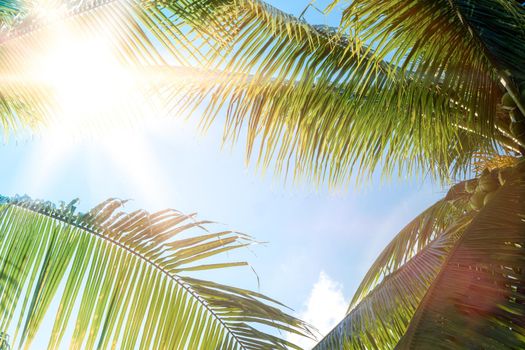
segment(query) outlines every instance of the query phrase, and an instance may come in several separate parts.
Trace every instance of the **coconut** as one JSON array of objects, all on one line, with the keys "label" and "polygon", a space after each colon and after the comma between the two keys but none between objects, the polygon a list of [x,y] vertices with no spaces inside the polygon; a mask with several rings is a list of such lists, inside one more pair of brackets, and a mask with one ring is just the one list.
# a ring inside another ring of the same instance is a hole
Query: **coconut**
[{"label": "coconut", "polygon": [[510,110],[509,115],[512,121],[518,122],[523,121],[525,120],[525,118],[519,109],[515,109],[511,111]]},{"label": "coconut", "polygon": [[494,177],[489,174],[489,175],[482,176],[479,181],[478,187],[480,191],[487,192],[491,192],[497,189],[498,189],[499,185],[498,180]]},{"label": "coconut", "polygon": [[510,130],[513,136],[520,140],[525,139],[525,120],[521,120],[516,122],[511,122],[510,126]]},{"label": "coconut", "polygon": [[484,206],[492,200],[495,196],[497,192],[498,191],[494,191],[490,193],[488,193],[484,196],[483,203]]},{"label": "coconut", "polygon": [[474,193],[478,184],[478,181],[474,179],[475,180],[470,180],[465,182],[465,191],[470,194]]},{"label": "coconut", "polygon": [[470,201],[470,207],[474,210],[478,211],[479,210],[483,207],[484,199],[486,195],[485,193],[481,191],[477,191],[471,196]]},{"label": "coconut", "polygon": [[508,180],[512,173],[513,172],[511,168],[503,168],[498,170],[498,180],[501,186],[503,186],[507,180]]},{"label": "coconut", "polygon": [[516,107],[516,103],[508,93],[506,93],[502,96],[501,103],[503,108],[508,109],[513,109]]}]

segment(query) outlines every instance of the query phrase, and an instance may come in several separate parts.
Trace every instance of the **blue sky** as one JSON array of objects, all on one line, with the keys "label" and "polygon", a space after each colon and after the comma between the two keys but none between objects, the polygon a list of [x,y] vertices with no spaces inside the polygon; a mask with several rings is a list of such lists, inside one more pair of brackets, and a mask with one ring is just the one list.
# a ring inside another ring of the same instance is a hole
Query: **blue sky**
[{"label": "blue sky", "polygon": [[[11,137],[0,149],[3,170],[0,176],[0,193],[4,195],[24,194],[57,202],[80,198],[82,211],[109,197],[131,198],[130,209],[140,207],[153,211],[169,207],[188,213],[198,212],[199,217],[221,223],[214,226],[218,229],[230,228],[250,234],[260,241],[270,242],[230,256],[232,260],[240,258],[247,259],[257,272],[261,283],[260,290],[290,306],[302,317],[310,318],[314,325],[335,309],[343,314],[348,300],[376,256],[394,235],[417,214],[444,194],[440,188],[429,183],[411,178],[382,183],[378,179],[358,189],[353,187],[330,192],[325,185],[317,188],[311,183],[284,183],[282,178],[274,176],[270,168],[264,177],[253,165],[245,166],[242,140],[233,147],[221,147],[222,126],[218,120],[205,136],[197,130],[195,118],[184,121],[174,116],[136,123],[132,126],[124,126],[120,132],[105,133],[99,137],[63,137],[47,133]],[[205,277],[257,289],[257,280],[249,269],[238,268],[227,272],[208,272]],[[302,11],[307,1],[268,1],[278,7],[297,16]],[[336,25],[337,13],[327,18],[313,10],[308,10],[307,19],[315,23]],[[331,320],[317,326],[324,329],[335,321]],[[316,5],[322,9],[327,2]]]}]

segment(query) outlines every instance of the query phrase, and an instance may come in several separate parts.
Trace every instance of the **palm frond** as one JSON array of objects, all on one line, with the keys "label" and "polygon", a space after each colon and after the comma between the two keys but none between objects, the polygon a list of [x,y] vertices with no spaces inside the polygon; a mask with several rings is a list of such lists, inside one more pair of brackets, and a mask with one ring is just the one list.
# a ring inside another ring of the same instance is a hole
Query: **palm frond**
[{"label": "palm frond", "polygon": [[[368,294],[372,292],[381,281],[394,273],[403,266],[418,253],[442,235],[449,231],[450,227],[456,226],[459,219],[465,216],[465,213],[468,209],[468,201],[470,194],[461,191],[452,196],[448,195],[431,206],[405,226],[385,248],[374,262],[358,287],[350,304],[348,311],[349,312],[361,302]],[[465,182],[461,182],[454,187],[463,188]]]},{"label": "palm frond", "polygon": [[525,228],[525,209],[523,205],[525,198],[525,180],[523,163],[517,167],[522,170],[520,175],[508,180],[505,184],[479,213],[465,231],[452,250],[441,271],[420,304],[406,333],[401,340],[397,348],[402,349],[436,348],[449,349],[480,348],[498,348],[521,349],[525,344],[525,290],[523,285]]},{"label": "palm frond", "polygon": [[465,187],[463,182],[454,186],[445,197],[427,209],[400,231],[378,257],[365,276],[355,293],[345,317],[336,327],[317,344],[316,349],[393,349],[406,330],[414,312],[431,284],[437,275],[451,248],[472,218],[473,212],[467,209],[470,194],[456,189]]},{"label": "palm frond", "polygon": [[[111,96],[116,104],[116,110],[100,110],[90,114],[104,113],[108,116],[119,114],[134,116],[139,114],[140,105],[126,106],[135,99],[144,102],[142,85],[149,87],[149,81],[144,80],[144,75],[133,77],[133,69],[147,69],[152,66],[164,66],[168,64],[175,66],[185,65],[204,66],[206,60],[219,54],[225,47],[232,33],[216,24],[213,32],[208,31],[206,25],[197,23],[196,19],[211,24],[226,18],[221,5],[223,0],[210,1],[196,0],[148,3],[133,1],[79,1],[57,1],[49,8],[41,9],[38,2],[26,1],[26,6],[0,28],[0,73],[1,79],[0,92],[6,101],[17,101],[1,104],[3,128],[7,131],[30,127],[34,128],[56,121],[61,114],[74,112],[65,110],[59,94],[51,84],[56,77],[41,77],[42,64],[37,59],[49,56],[49,50],[67,34],[72,36],[64,45],[85,45],[94,40],[101,40],[108,44],[110,58],[121,64],[134,88],[124,96]],[[97,101],[92,101],[93,96],[78,96],[87,105],[96,105]],[[104,86],[106,77],[99,75],[100,87]],[[91,114],[85,124],[92,123],[95,116]],[[153,106],[149,106],[148,114],[153,114]],[[91,67],[78,67],[80,72]],[[85,82],[79,81],[78,85],[70,88],[79,87]],[[89,53],[90,57],[96,57],[98,53]],[[66,115],[70,119],[75,119],[76,115]],[[60,75],[60,71],[47,73]],[[85,60],[76,64],[86,64]],[[78,79],[83,80],[81,73]],[[122,123],[122,119],[115,122]]]},{"label": "palm frond", "polygon": [[503,168],[509,167],[513,167],[518,164],[519,158],[507,154],[505,155],[500,155],[477,153],[479,154],[474,154],[474,159],[473,166],[476,173],[481,174],[486,168],[490,171]]},{"label": "palm frond", "polygon": [[[525,59],[523,47],[525,36],[525,10],[515,2],[505,0],[487,1],[456,0],[424,1],[420,0],[402,1],[376,1],[361,0],[352,2],[346,9],[342,21],[342,26],[365,42],[371,42],[376,54],[382,57],[390,57],[390,62],[425,84],[438,84],[445,89],[451,89],[457,93],[459,102],[467,107],[470,112],[471,120],[480,127],[490,127],[496,112],[496,105],[501,94],[498,85],[501,78],[507,78],[510,72],[516,79],[523,79],[523,72],[519,63]],[[333,4],[341,2],[337,0]]]},{"label": "palm frond", "polygon": [[447,255],[454,243],[462,234],[466,225],[470,222],[472,216],[465,216],[449,227],[436,238],[423,248],[397,270],[387,276],[349,312],[337,326],[316,345],[315,349],[321,350],[328,349],[393,349],[403,335],[419,303],[438,273]]},{"label": "palm frond", "polygon": [[[206,126],[219,115],[226,114],[225,137],[235,140],[247,130],[247,158],[257,151],[257,160],[264,166],[274,163],[278,172],[288,172],[292,167],[295,177],[305,176],[335,184],[347,181],[352,173],[362,179],[380,168],[386,176],[403,171],[429,174],[441,179],[448,179],[450,168],[455,173],[465,174],[472,152],[495,152],[491,133],[482,128],[470,125],[477,110],[460,100],[461,91],[454,91],[463,85],[430,84],[403,73],[394,65],[383,60],[383,56],[371,51],[359,40],[326,27],[309,25],[260,1],[249,0],[195,1],[180,2],[126,3],[115,1],[91,7],[89,2],[68,12],[67,22],[84,35],[112,35],[121,61],[134,67],[176,65],[187,67],[203,67],[226,76],[232,75],[230,81],[213,82],[202,92],[188,96],[187,104],[192,111],[205,100],[203,122]],[[41,42],[39,35],[52,25],[48,25],[37,32],[22,22],[8,31],[9,37],[0,47],[4,69],[10,72],[19,72],[23,58]],[[7,93],[34,107],[33,116],[42,120],[50,119],[57,107],[41,101],[55,101],[47,90],[32,91],[8,84]],[[491,90],[493,81],[483,83]]]},{"label": "palm frond", "polygon": [[[383,251],[364,278],[355,294],[346,317],[317,345],[315,349],[390,349],[407,347],[406,340],[400,341],[409,327],[417,329],[418,313],[427,312],[430,321],[418,335],[421,339],[412,343],[413,348],[425,348],[441,344],[443,348],[455,348],[476,347],[492,343],[482,339],[478,343],[465,341],[464,329],[459,329],[459,324],[465,325],[473,322],[463,319],[457,324],[450,325],[447,318],[463,310],[463,306],[470,303],[463,315],[470,318],[480,309],[479,300],[483,307],[495,309],[497,304],[488,305],[483,293],[498,286],[519,293],[507,294],[502,289],[498,295],[506,297],[513,304],[504,306],[494,314],[486,314],[489,328],[503,327],[503,330],[493,330],[493,334],[502,339],[501,344],[505,344],[503,335],[499,334],[510,329],[516,332],[517,343],[524,340],[522,323],[514,324],[514,315],[525,315],[520,294],[522,269],[519,250],[524,246],[517,237],[518,232],[523,235],[523,225],[514,227],[507,222],[500,223],[495,219],[511,206],[516,208],[510,214],[515,222],[522,220],[523,210],[519,196],[523,194],[523,165],[514,159],[512,167],[499,168],[492,173],[505,170],[504,187],[491,194],[491,198],[481,211],[475,211],[468,205],[472,200],[466,182],[484,182],[483,178],[461,182],[451,187],[446,196],[428,209],[406,226]],[[466,239],[462,237],[470,233],[481,218],[499,227],[484,228],[484,237],[481,241],[479,235],[472,237],[472,243],[478,251],[460,247]],[[431,292],[437,295],[457,282],[457,289],[453,292],[448,307],[440,296],[432,297],[436,304],[426,311],[425,301]],[[487,283],[487,288],[467,287],[477,279]],[[451,343],[441,342],[439,338],[448,333],[448,327],[451,327]],[[484,219],[491,210],[494,201],[500,210],[488,219]],[[518,192],[517,196],[496,200],[493,196]],[[446,269],[453,270],[456,280],[449,281]],[[475,275],[464,279],[466,286],[462,285],[460,273]],[[425,334],[435,326],[432,340]],[[509,235],[504,234],[499,238],[488,238],[499,235],[509,229]],[[433,314],[435,309],[443,308],[443,313]],[[500,269],[505,276],[501,277],[495,270]],[[436,286],[440,278],[445,285]],[[485,260],[480,258],[481,253],[487,254]],[[467,338],[477,338],[472,332]],[[458,261],[451,262],[456,253],[457,257]],[[475,296],[468,292],[475,288]],[[450,303],[458,306],[454,311]],[[490,325],[494,318],[499,320]],[[495,293],[487,293],[489,298]],[[456,347],[452,343],[457,339]]]},{"label": "palm frond", "polygon": [[21,6],[22,4],[20,2],[7,0],[3,0],[1,1],[0,2],[0,18],[2,21],[2,25],[6,25],[5,24],[10,22],[20,11]]},{"label": "palm frond", "polygon": [[281,311],[279,303],[259,293],[188,277],[189,272],[246,265],[246,262],[223,262],[212,260],[209,264],[202,260],[251,244],[249,236],[229,231],[212,233],[189,234],[191,228],[202,229],[207,221],[199,221],[173,210],[166,210],[151,214],[141,209],[130,213],[116,211],[123,205],[122,201],[111,199],[102,203],[86,214],[75,214],[75,202],[57,208],[50,203],[19,199],[3,199],[0,209],[0,273],[11,277],[17,283],[0,291],[0,301],[5,305],[0,312],[0,329],[11,336],[12,344],[19,348],[29,348],[46,319],[52,323],[48,346],[53,349],[65,344],[75,348],[112,347],[124,348],[184,348],[259,349],[296,347],[275,335],[258,329],[260,325],[273,332],[280,330],[311,335],[309,328],[301,321]]},{"label": "palm frond", "polygon": [[500,0],[496,1],[485,1],[455,0],[450,3],[459,18],[468,29],[473,39],[477,41],[484,55],[486,55],[502,80],[504,86],[514,99],[521,111],[525,114],[525,102],[518,88],[518,84],[525,81],[525,73],[522,65],[517,62],[525,62],[525,53],[523,43],[525,39],[525,10],[520,3]]},{"label": "palm frond", "polygon": [[[257,145],[266,163],[274,154],[278,165],[291,163],[296,173],[310,173],[317,179],[328,173],[328,178],[334,182],[347,178],[354,166],[359,163],[358,175],[369,174],[381,163],[384,174],[391,174],[403,167],[410,172],[415,170],[427,171],[436,176],[447,177],[451,167],[464,171],[465,167],[458,130],[459,126],[486,136],[494,134],[477,125],[470,127],[476,111],[468,108],[458,98],[458,93],[450,86],[426,83],[401,73],[394,64],[384,62],[383,57],[369,50],[361,39],[324,31],[322,27],[313,27],[259,1],[235,1],[235,9],[242,14],[237,25],[241,29],[232,42],[236,52],[219,63],[218,67],[230,72],[254,73],[255,77],[251,82],[256,93],[236,95],[228,105],[227,129],[235,138],[244,122],[248,127],[248,150]],[[284,85],[275,92],[261,89],[261,78]],[[492,98],[495,102],[501,95],[495,80],[490,80],[489,88],[497,92]],[[477,149],[492,149],[477,138]],[[224,101],[223,89],[217,89],[214,96]],[[267,96],[262,103],[256,99],[262,92]],[[244,104],[253,104],[257,100],[257,108],[245,108]]]}]

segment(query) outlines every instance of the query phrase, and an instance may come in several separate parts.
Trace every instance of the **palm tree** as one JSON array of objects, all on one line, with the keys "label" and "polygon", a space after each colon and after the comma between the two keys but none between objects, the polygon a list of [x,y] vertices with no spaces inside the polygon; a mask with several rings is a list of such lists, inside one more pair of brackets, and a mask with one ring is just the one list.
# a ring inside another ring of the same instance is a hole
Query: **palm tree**
[{"label": "palm tree", "polygon": [[445,197],[426,210],[405,227],[382,252],[366,275],[354,296],[345,318],[314,349],[352,348],[444,348],[522,348],[524,343],[523,264],[523,238],[525,234],[525,225],[523,221],[525,191],[523,171],[525,164],[522,160],[517,167],[513,168],[501,187],[485,195],[484,206],[478,211],[472,209],[472,197],[483,191],[479,189],[473,194],[466,192],[463,187],[474,188],[467,182],[458,183]]},{"label": "palm tree", "polygon": [[[139,348],[267,349],[298,348],[275,335],[257,329],[254,325],[264,325],[270,330],[312,335],[310,329],[301,321],[283,312],[281,304],[259,293],[213,282],[189,277],[190,273],[246,265],[246,262],[201,262],[219,254],[241,248],[253,243],[249,236],[231,231],[209,232],[205,228],[209,221],[196,221],[193,215],[184,215],[174,210],[166,210],[151,214],[141,209],[130,213],[118,211],[124,202],[114,199],[107,200],[85,214],[75,213],[75,201],[57,207],[50,203],[22,198],[0,198],[0,273],[3,281],[0,296],[1,348],[9,348],[9,342],[17,348],[29,348],[40,330],[48,323],[48,348],[56,348],[67,343],[70,348]],[[194,228],[201,232],[191,233]]]},{"label": "palm tree", "polygon": [[[277,171],[335,186],[349,181],[353,174],[363,180],[379,169],[384,176],[407,173],[428,176],[443,184],[453,184],[446,197],[417,217],[388,245],[363,280],[343,321],[319,344],[317,348],[502,348],[523,348],[525,341],[524,241],[525,190],[523,158],[525,151],[525,10],[521,1],[505,0],[356,0],[343,4],[334,0],[331,7],[344,6],[340,28],[312,25],[257,0],[184,0],[140,2],[101,1],[70,3],[55,14],[88,35],[100,33],[102,24],[109,25],[120,60],[154,77],[159,71],[163,77],[140,87],[161,100],[163,107],[189,112],[204,104],[202,120],[204,128],[220,115],[225,115],[225,139],[236,140],[246,132],[247,160],[254,156],[263,167],[273,165]],[[22,87],[12,81],[2,93],[5,128],[14,128],[52,118],[56,105],[40,86]],[[22,71],[28,47],[36,47],[42,34],[53,25],[34,16],[35,10],[21,8],[5,28],[2,46],[2,70]],[[1,12],[12,19],[12,5]]]}]

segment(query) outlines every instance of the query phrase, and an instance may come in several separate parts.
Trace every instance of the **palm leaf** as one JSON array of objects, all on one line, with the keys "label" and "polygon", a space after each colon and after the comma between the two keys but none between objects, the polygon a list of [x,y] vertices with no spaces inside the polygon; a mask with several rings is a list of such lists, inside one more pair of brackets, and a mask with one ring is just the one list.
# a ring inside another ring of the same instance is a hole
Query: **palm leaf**
[{"label": "palm leaf", "polygon": [[[495,152],[491,133],[471,123],[474,113],[481,112],[459,103],[461,92],[455,91],[453,85],[431,84],[404,74],[398,68],[367,48],[362,42],[323,26],[312,26],[259,1],[195,1],[170,3],[129,3],[111,2],[98,6],[75,6],[65,15],[76,30],[86,35],[112,35],[121,61],[138,68],[171,64],[187,67],[205,67],[214,73],[232,77],[230,81],[207,82],[210,86],[187,98],[187,106],[192,110],[202,102],[207,102],[202,121],[207,125],[219,114],[226,113],[225,136],[235,141],[247,127],[247,159],[258,149],[257,159],[264,166],[275,163],[277,171],[287,172],[291,167],[295,176],[306,176],[333,184],[345,181],[354,173],[364,178],[380,167],[386,176],[403,170],[428,173],[443,180],[449,176],[449,170],[463,174],[470,163],[469,155],[475,152]],[[45,26],[38,31],[21,20],[20,24],[12,27],[0,49],[5,70],[11,72],[23,71],[23,57],[45,37]],[[6,93],[33,107],[39,120],[52,119],[56,107],[48,90],[21,89],[12,85]],[[515,140],[497,138],[517,150]],[[113,24],[108,18],[118,18]]]},{"label": "palm leaf", "polygon": [[[116,107],[109,111],[99,111],[107,114],[107,118],[97,118],[103,120],[119,114],[134,117],[141,114],[136,103],[130,107],[130,102],[143,99],[144,90],[151,88],[150,80],[144,80],[145,73],[134,76],[134,70],[138,69],[142,72],[153,67],[171,65],[177,66],[186,65],[203,66],[208,58],[218,55],[224,50],[232,34],[227,28],[209,31],[207,25],[198,24],[197,20],[212,24],[217,28],[223,28],[218,24],[229,21],[222,7],[223,0],[210,1],[194,0],[149,3],[136,1],[59,1],[43,12],[38,1],[28,2],[0,28],[0,72],[2,79],[0,92],[5,100],[17,102],[1,106],[4,131],[17,130],[29,127],[34,128],[57,121],[57,117],[64,113],[63,103],[51,83],[53,79],[42,79],[35,70],[35,58],[49,56],[49,47],[65,33],[73,33],[73,39],[78,40],[80,45],[102,38],[110,43],[111,57],[120,63],[131,78],[130,84],[135,88],[125,96],[115,97]],[[86,96],[86,104],[96,105],[96,101],[89,100],[90,96]],[[147,116],[153,114],[154,104],[149,106]],[[99,83],[104,86],[106,77],[102,76]],[[116,123],[128,122],[129,118],[125,121],[116,119]],[[68,119],[74,119],[75,115],[68,115]],[[78,67],[81,71],[90,67]],[[74,45],[68,41],[65,45]],[[83,128],[90,125],[79,125]],[[86,124],[93,122],[89,119]]]},{"label": "palm leaf", "polygon": [[523,284],[525,227],[523,203],[525,199],[525,177],[522,170],[520,175],[506,182],[491,201],[479,213],[453,248],[440,273],[420,304],[406,333],[399,343],[398,348],[434,348],[453,349],[476,348],[499,348],[522,349],[525,343],[525,294]]},{"label": "palm leaf", "polygon": [[[391,57],[391,62],[420,80],[432,84],[438,83],[445,88],[450,88],[458,93],[458,99],[470,109],[471,113],[478,113],[480,122],[490,122],[495,114],[495,106],[499,95],[497,85],[502,77],[508,85],[509,72],[516,80],[524,79],[520,63],[524,61],[523,41],[525,37],[525,10],[516,2],[504,0],[488,1],[455,0],[425,1],[420,0],[402,1],[378,1],[358,0],[348,6],[342,20],[342,26],[367,43],[371,41],[377,55],[384,57]],[[333,6],[341,1],[335,0]]]},{"label": "palm leaf", "polygon": [[417,306],[438,273],[447,255],[454,243],[463,232],[465,227],[472,219],[472,211],[467,210],[470,195],[462,190],[466,184],[462,182],[452,187],[447,196],[432,205],[401,230],[382,252],[368,271],[355,293],[345,317],[316,347],[316,349],[329,349],[333,348],[350,349],[392,349],[404,333]]},{"label": "palm leaf", "polygon": [[0,18],[2,19],[3,23],[10,23],[8,22],[14,18],[19,12],[22,4],[18,2],[7,0],[4,0],[0,1]]},{"label": "palm leaf", "polygon": [[[459,126],[486,136],[488,129],[471,123],[477,109],[469,109],[463,104],[458,105],[458,93],[451,86],[431,85],[403,74],[393,65],[384,61],[382,57],[368,50],[359,39],[328,31],[323,27],[313,27],[259,1],[235,1],[235,8],[239,16],[239,34],[231,41],[236,50],[231,56],[217,62],[217,67],[233,73],[252,73],[256,76],[250,80],[251,87],[233,96],[227,107],[226,133],[235,139],[244,124],[248,127],[248,155],[254,146],[260,149],[258,158],[266,165],[273,156],[276,160],[277,169],[293,164],[295,173],[312,175],[319,180],[326,176],[333,183],[346,179],[355,165],[359,164],[357,174],[368,175],[381,163],[383,172],[388,175],[403,170],[429,171],[433,175],[448,177],[451,166],[464,172],[466,159],[460,156],[464,150],[459,141]],[[214,119],[236,82],[216,89],[212,98],[222,102],[207,107],[206,112]],[[478,137],[473,148],[491,148]],[[279,86],[265,88],[265,80]],[[497,82],[491,81],[491,89],[496,89]],[[498,90],[496,98],[502,96]],[[245,106],[257,105],[251,109]]]},{"label": "palm leaf", "polygon": [[[465,216],[465,212],[469,209],[468,204],[469,194],[462,191],[458,192],[452,197],[450,191],[446,198],[440,200],[431,206],[405,226],[384,249],[370,268],[357,289],[351,302],[349,308],[349,313],[364,298],[375,289],[379,282],[391,275],[401,268],[417,254],[442,235],[450,230],[451,227],[457,226],[457,221]],[[452,188],[464,188],[464,181]]]},{"label": "palm leaf", "polygon": [[525,74],[522,65],[517,62],[525,62],[525,54],[523,44],[525,37],[525,10],[521,3],[509,1],[484,1],[456,0],[451,2],[457,16],[468,29],[473,39],[477,41],[484,55],[488,58],[502,80],[503,84],[516,102],[523,113],[525,113],[525,100],[520,96],[517,84],[525,81]]},{"label": "palm leaf", "polygon": [[280,330],[311,335],[308,327],[297,319],[281,311],[279,303],[259,293],[187,277],[188,272],[245,265],[244,262],[219,262],[203,263],[201,260],[251,244],[248,236],[229,231],[216,233],[188,234],[188,230],[202,227],[207,222],[200,222],[173,210],[167,210],[152,214],[141,210],[130,213],[116,211],[123,203],[118,200],[108,200],[84,215],[75,214],[74,202],[57,208],[48,203],[21,199],[4,199],[0,211],[0,255],[3,259],[0,270],[4,274],[12,277],[16,283],[0,291],[0,300],[5,305],[0,314],[0,326],[3,332],[11,335],[12,343],[18,348],[26,348],[31,345],[45,321],[55,317],[47,347],[54,348],[67,344],[74,348],[112,347],[125,348],[189,348],[255,349],[296,347],[275,335],[259,330],[256,325],[262,325],[267,329]]},{"label": "palm leaf", "polygon": [[[501,0],[493,1],[447,0],[430,2],[426,1],[374,1],[361,0],[353,2],[346,9],[342,21],[342,27],[353,35],[369,43],[380,57],[389,57],[389,61],[410,77],[419,81],[425,86],[438,86],[446,90],[451,88],[456,94],[455,101],[466,108],[470,117],[466,129],[481,130],[490,134],[501,134],[508,138],[513,138],[508,131],[509,121],[509,113],[496,106],[502,93],[506,90],[517,104],[522,113],[525,113],[525,103],[517,87],[523,82],[523,72],[519,63],[525,60],[523,44],[525,37],[525,10],[520,2]],[[525,148],[524,142],[518,141],[518,150],[521,154]],[[341,1],[334,0],[332,6]]]},{"label": "palm leaf", "polygon": [[[315,349],[363,349],[424,348],[440,346],[444,348],[475,348],[489,344],[497,349],[503,345],[521,349],[524,339],[522,321],[514,321],[524,315],[520,277],[523,269],[519,251],[524,246],[518,237],[523,234],[523,209],[520,198],[523,194],[524,178],[519,173],[523,166],[514,159],[515,169],[502,187],[480,213],[470,210],[468,200],[470,196],[465,190],[465,181],[452,186],[446,197],[429,208],[404,228],[384,250],[368,272],[355,294],[346,317],[317,345]],[[495,219],[511,207],[516,208],[509,213],[511,219],[500,222]],[[461,248],[470,233],[472,246]],[[418,323],[423,315],[427,318],[421,331]],[[488,339],[480,338],[477,333],[486,332]],[[479,221],[493,223],[477,225]],[[453,281],[447,277],[451,270]],[[448,335],[446,343],[440,339]],[[483,238],[475,231],[484,232]],[[410,343],[409,339],[415,338],[414,333],[418,338]],[[517,226],[509,224],[513,219]],[[498,212],[491,213],[497,206]],[[485,288],[478,283],[486,283]]]},{"label": "palm leaf", "polygon": [[[367,107],[361,106],[353,96],[344,97],[345,91],[337,86],[327,87],[316,85],[305,88],[302,82],[279,81],[251,75],[216,72],[204,72],[196,70],[183,87],[173,85],[163,89],[170,96],[180,96],[169,103],[177,113],[192,111],[201,104],[205,111],[205,126],[209,125],[222,111],[226,111],[225,138],[234,141],[247,129],[247,161],[255,154],[257,161],[265,167],[273,165],[277,172],[287,173],[292,168],[294,177],[305,176],[317,181],[326,181],[331,185],[347,181],[353,173],[363,179],[378,168],[386,175],[404,170],[411,171],[426,169],[435,176],[449,177],[449,170],[463,175],[470,164],[472,155],[480,152],[497,154],[492,138],[452,127],[446,140],[437,140],[430,135],[435,125],[420,126],[415,130],[409,115],[403,114],[411,110],[409,105],[399,106],[399,110],[394,111],[385,107],[381,119],[368,114],[384,106],[382,101],[369,101]],[[499,134],[498,140],[505,147],[517,152],[519,145]],[[422,141],[412,146],[414,136]],[[423,143],[427,139],[436,141]]]},{"label": "palm leaf", "polygon": [[456,240],[461,236],[467,223],[471,220],[471,216],[464,216],[454,225],[449,227],[398,269],[384,278],[381,282],[354,307],[337,326],[316,345],[315,349],[393,349],[406,330],[411,319],[419,303],[438,273],[448,253]]}]

